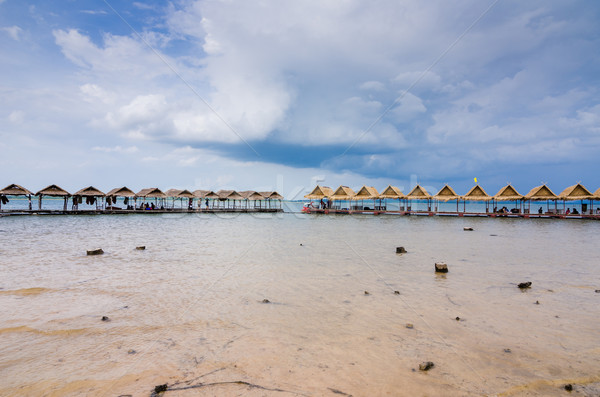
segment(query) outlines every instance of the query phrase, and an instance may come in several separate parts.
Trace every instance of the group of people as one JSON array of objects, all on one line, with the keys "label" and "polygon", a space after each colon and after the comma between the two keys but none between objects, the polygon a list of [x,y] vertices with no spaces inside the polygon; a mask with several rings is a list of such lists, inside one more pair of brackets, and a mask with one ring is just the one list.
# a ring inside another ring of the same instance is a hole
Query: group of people
[{"label": "group of people", "polygon": [[498,210],[497,207],[494,207],[494,213],[504,214],[513,213],[519,213],[519,210],[516,208],[514,208],[510,210],[505,206]]},{"label": "group of people", "polygon": [[162,210],[165,208],[161,205],[159,209],[154,203],[144,203],[142,202],[139,207],[140,210],[153,210],[158,209]]}]

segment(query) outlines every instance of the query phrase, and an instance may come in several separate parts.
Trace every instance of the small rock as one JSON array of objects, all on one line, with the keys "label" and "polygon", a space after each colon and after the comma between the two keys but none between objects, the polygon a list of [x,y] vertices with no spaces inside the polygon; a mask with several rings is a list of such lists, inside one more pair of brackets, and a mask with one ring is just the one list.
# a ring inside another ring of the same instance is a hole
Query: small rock
[{"label": "small rock", "polygon": [[504,351],[506,353],[511,353],[511,349],[509,348],[505,348]]},{"label": "small rock", "polygon": [[457,316],[455,319],[456,321],[460,321],[461,319],[461,318]]},{"label": "small rock", "polygon": [[110,318],[106,316],[102,316],[101,321],[107,322],[110,321]]},{"label": "small rock", "polygon": [[369,295],[371,294],[367,291],[364,291],[364,295]]},{"label": "small rock", "polygon": [[463,230],[466,231],[472,231],[475,230],[471,227],[464,227]]},{"label": "small rock", "polygon": [[298,245],[303,246],[303,244],[301,243]]},{"label": "small rock", "polygon": [[87,255],[100,255],[104,254],[104,252],[100,247],[99,249],[91,250],[87,250]]},{"label": "small rock", "polygon": [[146,247],[144,246],[138,246],[134,249],[139,250],[145,250]]},{"label": "small rock", "polygon": [[596,293],[600,293],[600,289],[596,289],[595,292]]},{"label": "small rock", "polygon": [[130,354],[134,354],[138,353],[133,349],[131,349],[126,353]]},{"label": "small rock", "polygon": [[400,293],[400,292],[396,290],[395,292],[394,290],[394,294],[399,295]]},{"label": "small rock", "polygon": [[414,327],[412,323],[407,323],[406,326],[406,328],[411,329],[415,328]]},{"label": "small rock", "polygon": [[419,365],[419,370],[423,371],[427,371],[434,367],[434,363],[430,361],[426,361],[428,362],[424,362]]},{"label": "small rock", "polygon": [[538,305],[540,304],[539,300],[536,300],[535,304]]},{"label": "small rock", "polygon": [[270,300],[269,300],[265,298],[265,299],[262,300],[262,303],[268,304],[269,302],[270,304]]},{"label": "small rock", "polygon": [[396,249],[396,253],[399,254],[407,253],[406,249],[403,247],[397,247]]},{"label": "small rock", "polygon": [[167,391],[168,384],[167,386],[166,382],[165,384],[155,386],[154,391],[156,393],[161,393]]},{"label": "small rock", "polygon": [[564,384],[564,388],[566,391],[570,391],[569,392],[573,390],[573,386],[570,384],[566,384],[565,386]]},{"label": "small rock", "polygon": [[526,289],[531,287],[532,283],[533,282],[528,281],[528,282],[519,283],[518,286],[518,288],[522,289]]},{"label": "small rock", "polygon": [[446,263],[442,262],[437,262],[439,263],[435,263],[435,272],[442,273],[446,273],[448,272],[448,268]]}]

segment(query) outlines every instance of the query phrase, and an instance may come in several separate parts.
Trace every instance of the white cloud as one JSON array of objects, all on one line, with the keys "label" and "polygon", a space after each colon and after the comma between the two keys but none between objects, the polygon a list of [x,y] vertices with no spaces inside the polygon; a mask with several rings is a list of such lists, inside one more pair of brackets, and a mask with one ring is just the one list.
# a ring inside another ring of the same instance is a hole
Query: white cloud
[{"label": "white cloud", "polygon": [[94,151],[109,153],[129,153],[129,154],[138,152],[139,149],[135,146],[125,147],[125,148],[118,145],[117,146],[111,147],[96,146],[91,149]]},{"label": "white cloud", "polygon": [[18,124],[22,124],[25,119],[25,112],[18,110],[16,110],[11,112],[8,118],[8,119],[11,123]]},{"label": "white cloud", "polygon": [[0,30],[1,30],[7,33],[12,39],[16,41],[20,41],[23,30],[18,26],[11,26],[9,27],[4,27],[0,28]]}]

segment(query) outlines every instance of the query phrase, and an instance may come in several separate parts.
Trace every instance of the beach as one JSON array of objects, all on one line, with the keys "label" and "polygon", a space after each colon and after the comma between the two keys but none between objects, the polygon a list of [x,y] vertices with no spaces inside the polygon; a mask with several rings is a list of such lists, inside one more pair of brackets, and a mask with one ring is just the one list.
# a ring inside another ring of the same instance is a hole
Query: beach
[{"label": "beach", "polygon": [[[0,306],[3,312],[0,322],[0,375],[3,380],[0,395],[55,396],[150,396],[158,385],[167,385],[166,396],[229,395],[271,396],[482,395],[565,395],[564,385],[571,384],[578,395],[598,395],[600,379],[600,292],[599,252],[594,243],[600,223],[586,220],[512,219],[376,216],[359,215],[329,216],[285,213],[281,214],[183,214],[43,217],[6,217],[0,224]],[[449,273],[434,273],[435,262],[447,262]],[[104,255],[87,256],[85,251],[102,247]],[[435,364],[429,371],[419,371],[419,364],[430,361]],[[517,283],[532,281],[531,289],[518,289]],[[395,254],[398,246],[406,247],[407,254]]]}]

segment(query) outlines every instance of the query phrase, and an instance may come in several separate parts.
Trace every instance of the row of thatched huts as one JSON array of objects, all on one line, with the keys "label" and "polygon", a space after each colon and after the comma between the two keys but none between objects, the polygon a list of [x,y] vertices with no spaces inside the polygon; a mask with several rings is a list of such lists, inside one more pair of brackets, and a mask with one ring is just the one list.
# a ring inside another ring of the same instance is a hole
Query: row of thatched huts
[{"label": "row of thatched huts", "polygon": [[[458,195],[453,188],[447,184],[434,195],[430,195],[424,187],[417,185],[406,195],[398,188],[390,185],[380,193],[373,187],[363,186],[357,192],[346,186],[341,186],[334,190],[325,186],[316,186],[305,198],[312,200],[321,200],[321,207],[325,204],[328,208],[339,209],[342,202],[373,201],[373,210],[386,210],[385,200],[392,199],[399,199],[399,211],[411,211],[411,203],[414,201],[427,203],[428,207],[427,211],[437,211],[437,207],[440,202],[456,201],[456,212],[460,212],[458,203],[463,202],[463,212],[468,201],[485,203],[486,212],[490,212],[490,204],[501,202],[515,202],[515,207],[512,212],[530,213],[531,202],[546,202],[546,209],[542,212],[560,214],[565,212],[565,201],[584,201],[588,200],[590,205],[582,204],[582,212],[593,214],[593,200],[600,200],[600,188],[593,193],[580,183],[578,183],[565,189],[557,195],[545,184],[532,189],[525,195],[521,194],[510,184],[500,189],[494,196],[490,196],[478,183],[464,195]],[[346,209],[352,210],[365,209],[362,205],[355,204]],[[563,209],[558,208],[558,202],[563,202]],[[555,208],[549,208],[552,202]],[[496,206],[492,212],[498,212]],[[327,199],[327,203],[322,202]],[[431,205],[435,205],[433,210]]]},{"label": "row of thatched huts", "polygon": [[86,187],[72,194],[56,185],[50,185],[34,194],[26,188],[16,184],[11,184],[0,191],[0,209],[8,200],[8,196],[26,196],[29,200],[29,210],[32,210],[31,200],[32,196],[38,197],[38,209],[42,210],[42,197],[58,197],[64,199],[63,210],[67,212],[69,201],[72,201],[71,210],[78,210],[83,201],[97,210],[121,210],[172,209],[176,208],[176,201],[179,201],[179,208],[191,210],[195,208],[218,209],[281,208],[281,201],[284,197],[275,191],[250,191],[220,190],[216,192],[208,190],[197,190],[193,191],[176,189],[170,189],[164,192],[157,188],[149,188],[143,189],[136,193],[126,187],[115,188],[106,193],[92,186]]}]

